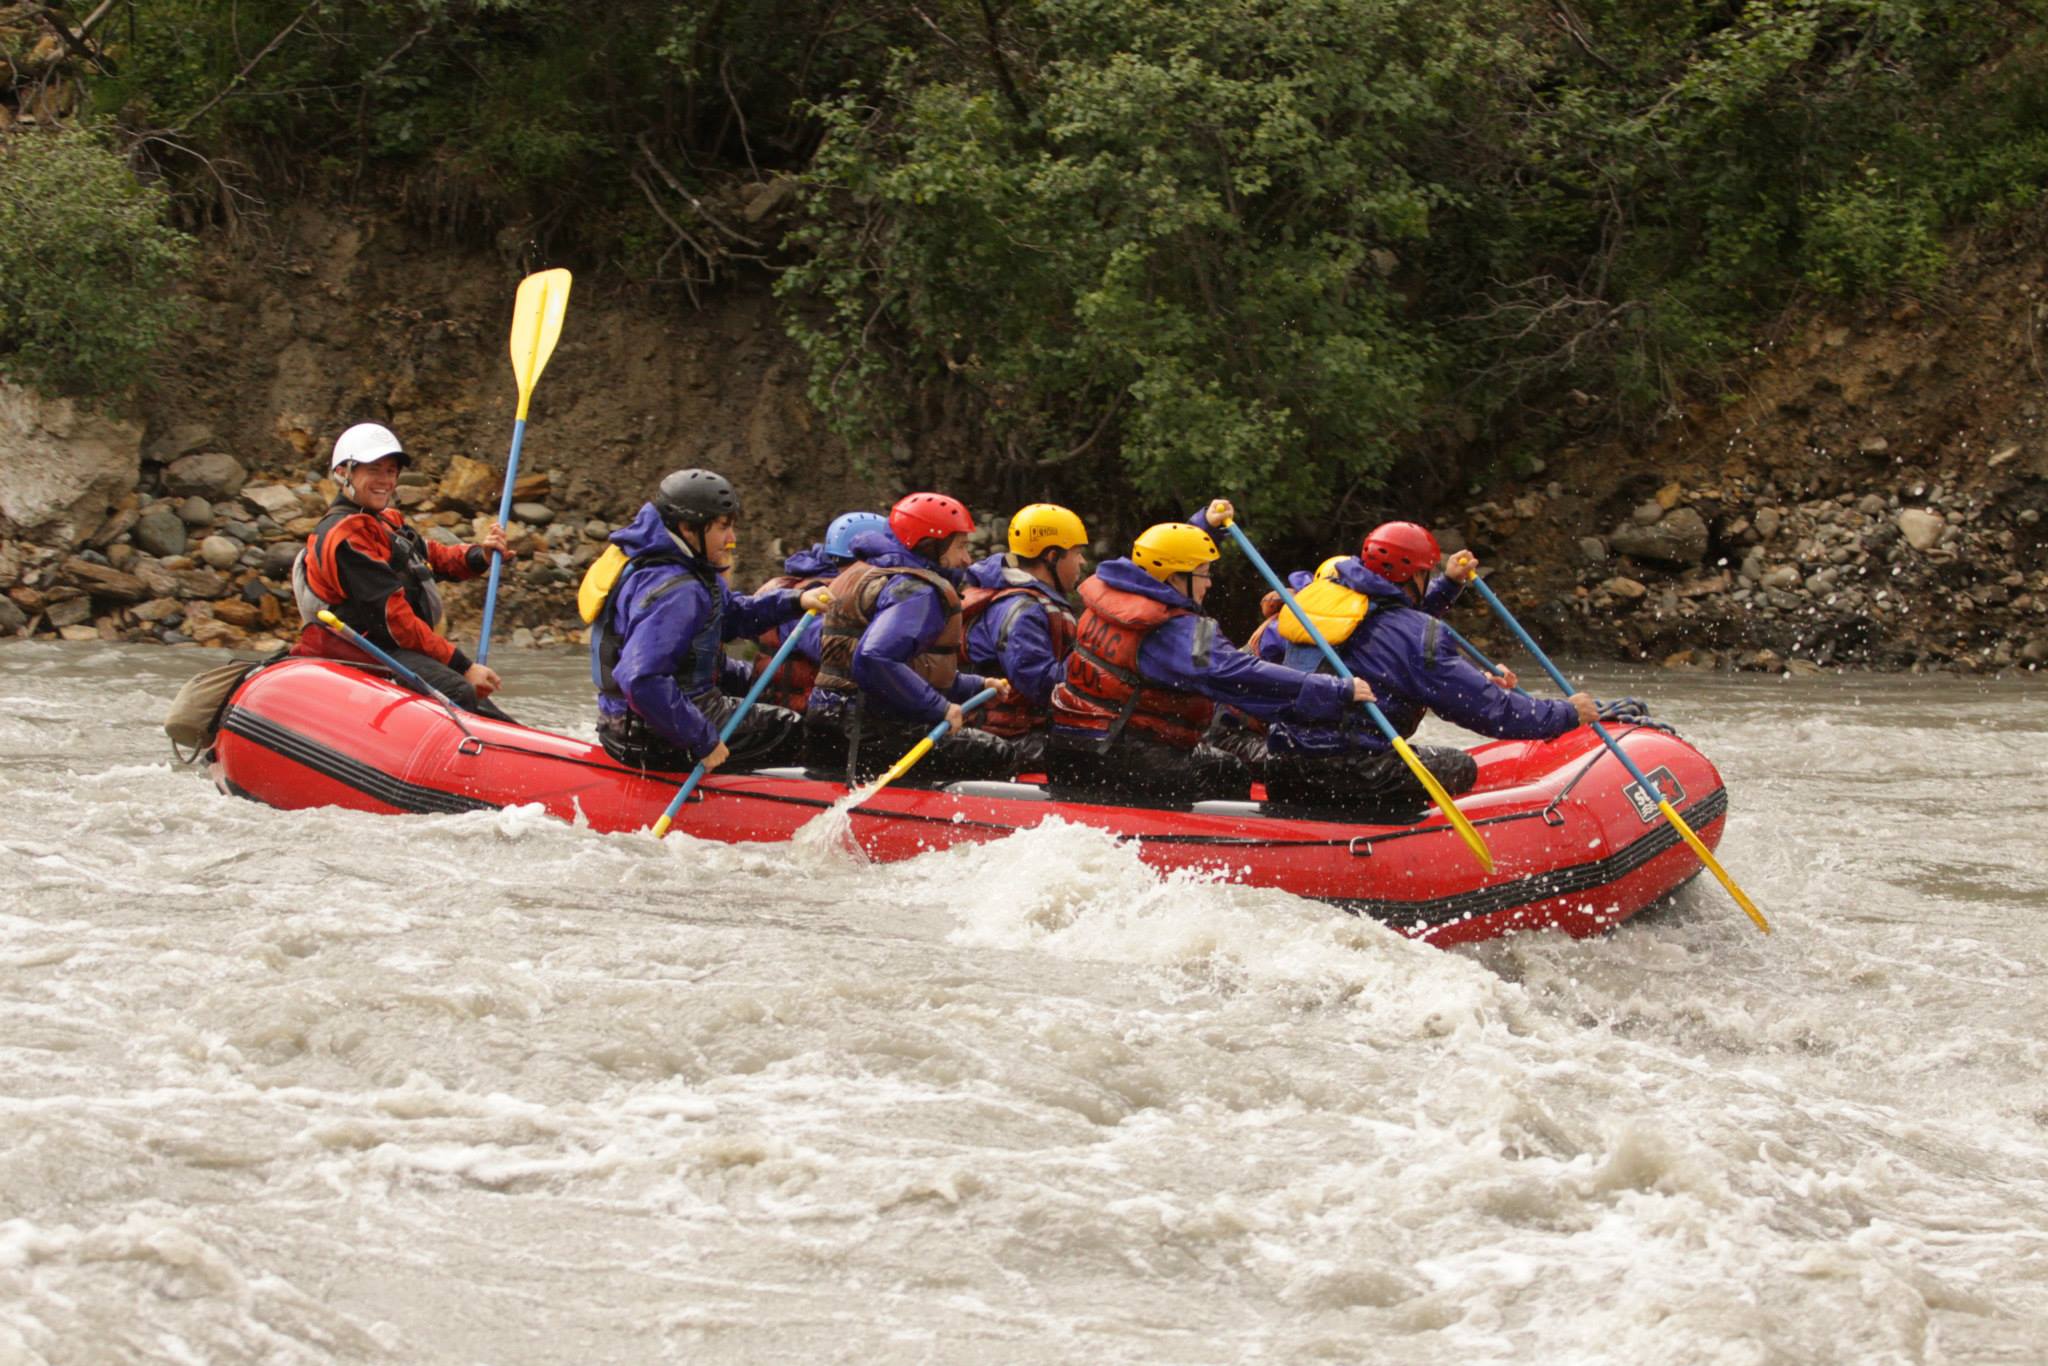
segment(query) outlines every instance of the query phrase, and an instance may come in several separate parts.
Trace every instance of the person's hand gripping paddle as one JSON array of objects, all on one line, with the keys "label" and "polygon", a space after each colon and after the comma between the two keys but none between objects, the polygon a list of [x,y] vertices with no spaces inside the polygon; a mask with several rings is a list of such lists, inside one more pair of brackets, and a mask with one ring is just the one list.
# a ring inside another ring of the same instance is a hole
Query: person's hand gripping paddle
[{"label": "person's hand gripping paddle", "polygon": [[[1487,873],[1492,874],[1495,864],[1487,843],[1374,702],[1364,702],[1369,715]],[[1227,522],[1224,528],[1300,622],[1338,676],[1349,681],[1353,676],[1307,612],[1303,611],[1283,579],[1279,577],[1234,521]]]}]

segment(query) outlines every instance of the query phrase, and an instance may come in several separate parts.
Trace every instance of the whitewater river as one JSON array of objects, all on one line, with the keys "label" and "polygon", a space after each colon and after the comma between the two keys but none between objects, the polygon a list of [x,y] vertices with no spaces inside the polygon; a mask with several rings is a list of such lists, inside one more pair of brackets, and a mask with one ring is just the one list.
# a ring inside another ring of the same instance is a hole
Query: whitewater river
[{"label": "whitewater river", "polygon": [[[523,811],[440,817],[280,812],[223,796],[171,762],[157,724],[169,693],[211,656],[162,649],[9,644],[0,655],[0,1362],[1635,1363],[2016,1362],[2048,1361],[2048,790],[2048,684],[1595,672],[1593,692],[1646,694],[1723,768],[1734,804],[1723,860],[1777,924],[1763,939],[1709,880],[1598,942],[1532,936],[1446,953],[1282,893],[1164,880],[1098,834],[1058,827],[887,867],[832,851],[595,836]],[[583,662],[506,650],[507,705],[528,722],[588,733]]]}]

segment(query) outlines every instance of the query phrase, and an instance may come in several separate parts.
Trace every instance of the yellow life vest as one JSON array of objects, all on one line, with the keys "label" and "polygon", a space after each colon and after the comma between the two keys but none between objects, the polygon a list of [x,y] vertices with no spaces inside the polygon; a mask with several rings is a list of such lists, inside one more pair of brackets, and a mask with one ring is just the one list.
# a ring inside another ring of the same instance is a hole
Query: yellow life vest
[{"label": "yellow life vest", "polygon": [[594,623],[603,609],[612,589],[631,558],[615,543],[609,543],[602,555],[590,565],[579,586],[578,599],[579,616],[587,624]]},{"label": "yellow life vest", "polygon": [[[1335,647],[1350,638],[1369,611],[1370,601],[1367,595],[1356,591],[1331,578],[1318,578],[1295,595],[1296,601],[1328,642]],[[1313,639],[1292,609],[1283,609],[1277,620],[1277,626],[1283,639],[1295,644],[1309,644]]]}]

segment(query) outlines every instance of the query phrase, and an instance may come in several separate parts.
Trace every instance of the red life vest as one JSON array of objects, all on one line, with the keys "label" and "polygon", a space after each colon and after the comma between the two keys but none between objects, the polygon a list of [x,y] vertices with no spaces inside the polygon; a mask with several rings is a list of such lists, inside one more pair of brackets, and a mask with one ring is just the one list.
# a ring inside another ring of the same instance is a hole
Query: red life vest
[{"label": "red life vest", "polygon": [[[314,530],[293,572],[302,617],[309,622],[294,653],[366,661],[369,657],[321,627],[311,625],[312,614],[324,606],[379,647],[414,650],[446,664],[454,657],[457,648],[439,633],[444,604],[434,586],[434,578],[465,579],[475,576],[465,546],[444,546],[427,540],[392,507],[374,514],[345,499],[337,498]],[[398,590],[373,602],[351,593],[350,574],[341,557],[345,545],[371,565],[380,565],[395,578]]]},{"label": "red life vest", "polygon": [[1142,595],[1114,589],[1093,576],[1081,584],[1080,593],[1086,608],[1079,622],[1073,652],[1068,656],[1065,681],[1056,687],[1052,695],[1054,723],[1062,729],[1096,733],[1100,747],[1106,750],[1126,725],[1176,749],[1191,750],[1201,740],[1214,714],[1214,703],[1198,694],[1149,682],[1139,672],[1138,655],[1146,635],[1174,617],[1196,615],[1192,608],[1172,606]]},{"label": "red life vest", "polygon": [[[818,672],[817,666],[799,653],[792,653],[758,701],[800,713],[804,711]],[[760,651],[753,663],[752,677],[758,680],[784,641],[784,631],[796,630],[796,622],[791,622],[763,633],[756,638]],[[805,578],[784,574],[775,576],[761,584],[755,591],[756,595],[773,591],[792,590],[800,592],[828,584],[833,580],[815,577]]]},{"label": "red life vest", "polygon": [[[969,588],[962,597],[963,655],[969,633],[979,617],[1003,600],[1023,596],[1045,608],[1053,658],[1062,660],[1071,652],[1077,631],[1073,613],[1029,586],[1009,585],[995,588],[978,586]],[[1007,738],[1015,738],[1045,727],[1051,719],[1050,709],[1032,702],[1013,690],[1008,701],[995,699],[980,709],[973,722],[976,727]],[[1002,676],[1006,669],[999,658],[968,661],[971,671],[988,676]],[[999,647],[1006,638],[1017,613],[1029,609],[1020,607],[1011,609],[1009,619],[1003,622]]]}]

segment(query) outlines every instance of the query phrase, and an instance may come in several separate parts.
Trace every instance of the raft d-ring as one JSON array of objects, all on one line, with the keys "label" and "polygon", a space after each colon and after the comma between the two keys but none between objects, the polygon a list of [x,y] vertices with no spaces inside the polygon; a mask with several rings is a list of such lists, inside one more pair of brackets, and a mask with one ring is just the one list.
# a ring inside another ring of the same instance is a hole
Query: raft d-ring
[{"label": "raft d-ring", "polygon": [[1551,828],[1561,828],[1565,823],[1565,817],[1555,804],[1544,807],[1540,814],[1544,823]]},{"label": "raft d-ring", "polygon": [[480,738],[473,735],[465,735],[462,741],[458,743],[457,754],[469,757],[479,757],[485,752],[485,744]]},{"label": "raft d-ring", "polygon": [[[1371,837],[1357,836],[1350,839],[1348,843],[1349,851],[1352,857],[1371,856],[1373,852],[1373,842]],[[1362,852],[1360,847],[1363,843]]]}]

